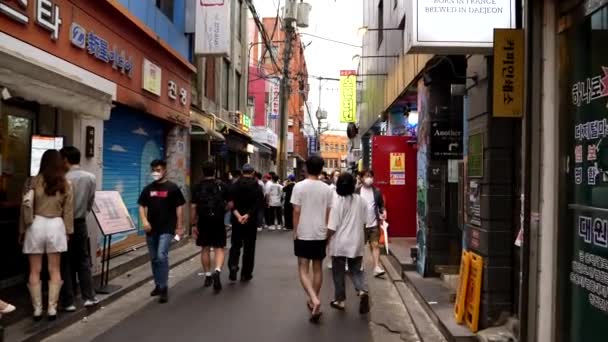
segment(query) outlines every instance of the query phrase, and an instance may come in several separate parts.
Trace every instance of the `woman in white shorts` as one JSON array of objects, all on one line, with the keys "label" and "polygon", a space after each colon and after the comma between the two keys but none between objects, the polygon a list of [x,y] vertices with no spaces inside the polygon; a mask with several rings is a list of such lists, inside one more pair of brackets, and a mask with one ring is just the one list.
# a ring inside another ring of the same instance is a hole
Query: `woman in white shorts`
[{"label": "woman in white shorts", "polygon": [[39,174],[29,179],[24,188],[24,195],[33,190],[33,203],[24,200],[22,207],[22,214],[30,210],[33,214],[33,222],[27,227],[22,216],[20,233],[20,238],[23,243],[23,253],[28,255],[30,270],[28,286],[34,311],[33,316],[34,320],[40,320],[42,316],[42,296],[40,276],[43,254],[47,255],[50,278],[47,315],[49,320],[55,320],[57,313],[57,302],[62,283],[60,271],[60,253],[67,251],[67,236],[73,233],[73,196],[72,187],[65,177],[66,169],[63,159],[57,150],[48,150],[42,155]]}]

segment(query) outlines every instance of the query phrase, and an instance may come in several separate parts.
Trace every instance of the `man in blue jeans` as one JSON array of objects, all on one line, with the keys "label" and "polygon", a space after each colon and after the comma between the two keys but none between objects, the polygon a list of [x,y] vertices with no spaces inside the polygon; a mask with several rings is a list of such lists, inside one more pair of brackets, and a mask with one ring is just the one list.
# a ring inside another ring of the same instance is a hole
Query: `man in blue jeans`
[{"label": "man in blue jeans", "polygon": [[176,234],[181,237],[183,233],[183,208],[185,201],[183,194],[176,184],[166,179],[166,162],[162,160],[154,160],[151,164],[151,176],[154,181],[144,188],[138,200],[140,217],[146,237],[155,284],[155,287],[150,296],[160,296],[159,302],[165,304],[168,300],[168,284],[169,268],[168,255],[171,242]]}]

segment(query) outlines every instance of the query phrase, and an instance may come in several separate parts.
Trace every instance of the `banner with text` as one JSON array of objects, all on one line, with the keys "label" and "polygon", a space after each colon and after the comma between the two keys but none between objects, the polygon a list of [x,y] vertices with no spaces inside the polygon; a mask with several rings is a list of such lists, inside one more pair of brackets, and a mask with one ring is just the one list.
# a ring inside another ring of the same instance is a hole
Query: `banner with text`
[{"label": "banner with text", "polygon": [[230,7],[232,2],[228,0],[197,0],[196,15],[195,54],[203,56],[221,56],[228,57],[230,53],[231,41],[231,16]]},{"label": "banner with text", "polygon": [[340,122],[347,123],[356,122],[356,113],[357,93],[356,70],[340,70]]}]

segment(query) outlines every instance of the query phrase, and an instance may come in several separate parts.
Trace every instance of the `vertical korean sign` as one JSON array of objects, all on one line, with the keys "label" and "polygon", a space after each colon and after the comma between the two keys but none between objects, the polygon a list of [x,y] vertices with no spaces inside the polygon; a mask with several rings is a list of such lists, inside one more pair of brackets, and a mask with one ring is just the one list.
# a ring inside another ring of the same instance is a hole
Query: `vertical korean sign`
[{"label": "vertical korean sign", "polygon": [[559,79],[561,85],[561,115],[567,126],[566,136],[560,136],[566,150],[559,154],[569,156],[568,170],[565,176],[568,189],[566,196],[568,206],[564,226],[560,231],[560,245],[558,250],[564,261],[560,268],[562,293],[557,294],[561,300],[561,311],[564,316],[559,321],[567,322],[562,333],[564,341],[581,342],[605,341],[605,328],[608,324],[608,141],[608,47],[605,43],[607,30],[605,26],[598,27],[595,23],[606,15],[608,10],[604,9],[597,12],[579,24],[562,33],[560,42],[563,46]]},{"label": "vertical korean sign", "polygon": [[356,70],[340,70],[340,122],[347,123],[356,122],[357,89],[356,74]]},{"label": "vertical korean sign", "polygon": [[228,57],[230,53],[231,39],[231,29],[230,25],[231,21],[230,10],[231,0],[197,0],[196,15],[195,54],[203,56],[219,56]]},{"label": "vertical korean sign", "polygon": [[510,117],[517,118],[522,117],[523,113],[524,75],[524,34],[523,30],[517,29],[494,29],[494,36],[493,97],[493,117]]}]

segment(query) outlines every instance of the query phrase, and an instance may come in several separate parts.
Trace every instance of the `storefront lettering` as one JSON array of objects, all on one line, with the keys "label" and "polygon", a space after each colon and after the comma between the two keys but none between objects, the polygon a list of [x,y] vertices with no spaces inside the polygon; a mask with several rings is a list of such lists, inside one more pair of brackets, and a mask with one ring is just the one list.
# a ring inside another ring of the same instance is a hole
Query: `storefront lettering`
[{"label": "storefront lettering", "polygon": [[572,101],[574,105],[579,107],[584,104],[588,104],[595,100],[608,96],[608,67],[602,66],[603,75],[597,75],[593,77],[589,77],[582,81],[574,83],[572,87]]},{"label": "storefront lettering", "polygon": [[[0,13],[4,14],[10,18],[23,24],[27,24],[29,21],[27,14],[6,4],[6,1],[0,0]],[[28,0],[17,0],[18,5],[24,10],[27,10]]]},{"label": "storefront lettering", "polygon": [[177,100],[179,95],[179,101],[183,106],[187,105],[188,97],[188,93],[186,89],[184,88],[180,88],[179,90],[179,94],[178,93],[178,87],[176,82],[170,80],[168,83],[168,94],[169,98],[173,100]]},{"label": "storefront lettering", "polygon": [[593,120],[588,122],[582,123],[575,125],[575,130],[574,135],[575,139],[583,141],[588,140],[592,140],[606,137],[608,134],[608,119],[603,119],[601,120]]},{"label": "storefront lettering", "polygon": [[[51,33],[51,39],[56,41],[59,37],[59,31],[62,20],[60,16],[60,8],[51,0],[36,0],[36,23],[43,28],[47,30]],[[28,7],[28,0],[16,0],[17,3],[20,9],[9,6],[6,0],[0,0],[0,12],[12,19],[23,24],[29,24],[29,18],[26,12]]]},{"label": "storefront lettering", "polygon": [[73,45],[83,50],[85,49],[88,53],[104,63],[112,63],[112,68],[121,72],[131,78],[133,73],[133,57],[126,57],[125,51],[115,46],[111,49],[109,42],[93,32],[94,31],[88,31],[82,26],[75,22],[73,22],[70,31],[70,40]]},{"label": "storefront lettering", "polygon": [[571,261],[572,271],[570,274],[570,281],[575,285],[585,290],[589,291],[588,298],[590,305],[608,313],[608,301],[605,299],[608,298],[608,260],[600,256],[587,252],[579,251],[579,259]]},{"label": "storefront lettering", "polygon": [[588,216],[584,216],[580,215],[577,220],[577,226],[578,236],[582,238],[585,243],[599,247],[608,247],[608,220],[600,218],[593,218]]},{"label": "storefront lettering", "polygon": [[54,4],[52,0],[37,0],[36,13],[36,21],[38,24],[40,26],[51,32],[51,39],[56,40],[59,38],[59,28],[63,20],[60,17],[60,11],[58,6]]},{"label": "storefront lettering", "polygon": [[582,145],[578,145],[576,146],[575,147],[575,163],[582,163],[583,161],[583,150]]},{"label": "storefront lettering", "polygon": [[510,104],[513,102],[513,98],[515,73],[515,41],[508,39],[504,47],[505,57],[502,61],[503,68],[502,66],[503,83],[502,87],[503,97],[503,104]]}]

